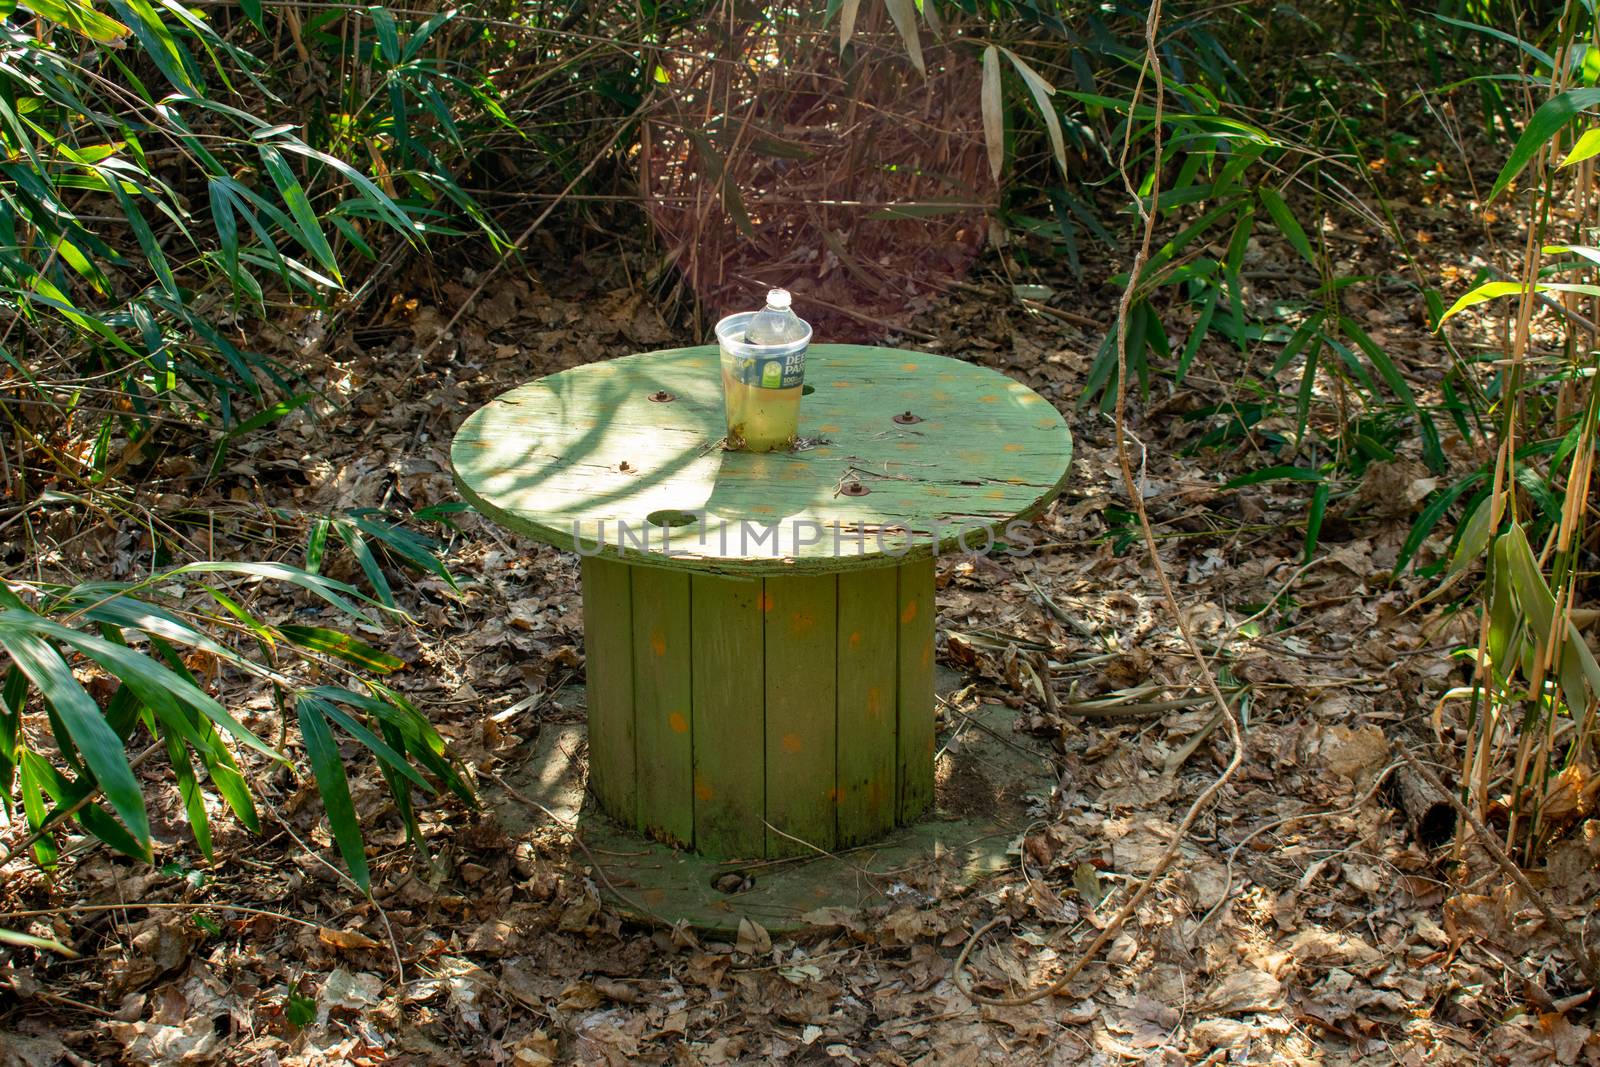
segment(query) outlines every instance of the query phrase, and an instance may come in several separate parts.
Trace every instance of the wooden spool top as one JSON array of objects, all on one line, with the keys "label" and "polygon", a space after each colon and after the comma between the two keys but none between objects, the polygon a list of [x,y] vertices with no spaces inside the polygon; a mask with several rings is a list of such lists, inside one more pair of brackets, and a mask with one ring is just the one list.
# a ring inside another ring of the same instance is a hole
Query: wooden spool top
[{"label": "wooden spool top", "polygon": [[725,451],[723,399],[717,346],[657,351],[582,366],[512,389],[469,416],[453,440],[452,461],[459,489],[482,513],[508,528],[565,549],[658,566],[745,575],[821,572],[894,564],[967,545],[980,551],[1011,519],[1037,512],[1060,492],[1069,468],[1073,441],[1062,417],[1042,396],[994,371],[940,355],[872,347],[822,344],[809,349],[800,421],[804,450],[763,454]]}]

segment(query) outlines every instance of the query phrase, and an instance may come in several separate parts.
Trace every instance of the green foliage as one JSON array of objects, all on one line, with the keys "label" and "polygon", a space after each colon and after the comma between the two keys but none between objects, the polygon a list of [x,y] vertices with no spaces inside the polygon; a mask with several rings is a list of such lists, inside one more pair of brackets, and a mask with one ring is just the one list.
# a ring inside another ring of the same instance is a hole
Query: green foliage
[{"label": "green foliage", "polygon": [[67,350],[71,370],[108,377],[129,401],[115,428],[132,441],[151,431],[157,409],[219,423],[218,461],[231,438],[264,427],[310,398],[304,393],[273,402],[264,390],[289,390],[294,371],[250,349],[239,326],[265,318],[282,294],[323,306],[342,287],[349,258],[375,260],[386,240],[416,245],[431,235],[460,233],[457,217],[496,243],[498,231],[450,174],[468,152],[447,100],[470,100],[478,121],[511,124],[485,83],[429,51],[457,17],[446,11],[421,22],[400,21],[383,8],[351,9],[359,45],[322,29],[348,12],[337,8],[313,20],[307,39],[348,74],[336,111],[314,108],[310,122],[268,85],[273,75],[247,46],[255,30],[229,9],[215,9],[222,26],[200,9],[134,0],[113,0],[114,19],[77,2],[31,4],[39,19],[0,21],[0,256],[0,308],[11,323],[0,340],[0,356],[32,381],[50,353]]},{"label": "green foliage", "polygon": [[[1589,244],[1596,222],[1591,198],[1572,189],[1591,183],[1599,138],[1592,127],[1600,65],[1592,7],[1572,4],[1533,42],[1502,31],[1485,31],[1534,61],[1532,108],[1490,192],[1491,199],[1522,191],[1520,216],[1537,250],[1513,279],[1480,279],[1436,319],[1439,326],[1471,308],[1476,316],[1502,312],[1510,322],[1487,394],[1495,399],[1499,438],[1493,459],[1451,487],[1450,494],[1466,501],[1446,575],[1452,582],[1484,570],[1477,594],[1483,622],[1473,685],[1458,692],[1470,700],[1462,780],[1481,811],[1501,802],[1508,814],[1507,839],[1524,860],[1536,859],[1575,819],[1574,797],[1599,759],[1594,730],[1600,693],[1600,666],[1572,618],[1574,605],[1593,599],[1592,581],[1584,566],[1600,405],[1594,382],[1600,367],[1590,324],[1600,297],[1600,254]],[[1534,334],[1535,319],[1544,315],[1562,341],[1553,347]],[[1551,241],[1551,231],[1570,224],[1575,243]]]},{"label": "green foliage", "polygon": [[[140,583],[95,582],[73,586],[34,585],[32,603],[0,588],[0,647],[13,661],[0,690],[0,786],[24,807],[39,861],[49,865],[57,856],[52,831],[69,818],[93,836],[136,859],[151,860],[151,834],[136,764],[160,749],[178,785],[196,845],[209,860],[213,841],[205,797],[208,788],[245,827],[257,831],[260,820],[237,749],[280,764],[288,758],[229,713],[193,672],[198,661],[214,672],[232,671],[264,682],[298,706],[302,738],[340,850],[357,884],[368,888],[364,853],[335,730],[376,756],[412,839],[418,838],[411,790],[433,794],[440,785],[470,804],[473,794],[453,765],[443,740],[412,703],[374,678],[405,666],[337,629],[269,623],[244,610],[233,582],[279,581],[313,594],[351,620],[371,622],[369,597],[349,585],[282,564],[212,564],[180,566]],[[280,661],[283,654],[319,661],[322,673],[347,674],[351,687],[298,684]],[[36,698],[51,727],[52,746],[39,746],[23,727],[23,716]],[[79,675],[85,674],[116,681],[102,708]],[[253,658],[213,635],[221,632],[247,639],[258,651]],[[126,754],[141,732],[155,743],[136,761]],[[218,610],[196,608],[201,594]]]},{"label": "green foliage", "polygon": [[[474,34],[455,11],[403,18],[382,7],[328,7],[301,27],[254,3],[231,9],[113,0],[100,12],[81,0],[28,0],[29,18],[0,19],[0,356],[14,373],[5,388],[56,418],[40,437],[1,394],[8,422],[82,492],[79,502],[125,504],[111,456],[130,453],[159,429],[209,438],[213,475],[238,439],[273,425],[316,397],[293,368],[252,350],[245,338],[287,304],[336,312],[354,264],[443,237],[477,234],[494,252],[506,248],[499,230],[453,176],[471,160],[472,139],[515,128],[483,74],[452,58],[451,37]],[[217,803],[251,831],[261,826],[251,779],[262,769],[290,762],[290,751],[266,742],[216,698],[210,676],[235,675],[271,689],[285,718],[292,714],[345,865],[364,891],[369,883],[361,835],[346,778],[348,757],[360,749],[376,760],[411,841],[421,844],[413,792],[447,791],[470,803],[473,795],[427,717],[381,679],[406,665],[343,626],[268,621],[250,606],[262,588],[277,584],[318,598],[338,619],[368,627],[399,612],[386,564],[454,582],[434,543],[390,515],[362,510],[316,520],[353,553],[370,593],[320,575],[321,550],[304,570],[278,563],[189,562],[132,583],[0,583],[0,795],[26,819],[36,860],[54,865],[68,823],[132,858],[152,859],[145,764],[166,761],[199,851],[210,859]],[[286,31],[304,64],[341,70],[340,92],[307,108],[290,100],[294,77],[256,57]],[[78,416],[86,381],[119,395],[86,430]],[[85,433],[94,443],[82,470],[60,461],[83,452],[68,436]]]}]

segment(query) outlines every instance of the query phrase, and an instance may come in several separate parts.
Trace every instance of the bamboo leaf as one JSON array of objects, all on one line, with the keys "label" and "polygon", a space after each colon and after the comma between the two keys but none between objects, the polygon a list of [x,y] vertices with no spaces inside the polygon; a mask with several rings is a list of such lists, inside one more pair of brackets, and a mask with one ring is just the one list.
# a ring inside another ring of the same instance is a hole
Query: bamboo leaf
[{"label": "bamboo leaf", "polygon": [[92,698],[75,677],[60,653],[33,629],[33,624],[44,621],[11,607],[0,611],[0,645],[61,717],[67,731],[113,807],[149,857],[150,828],[142,793],[134,776],[123,745]]},{"label": "bamboo leaf", "polygon": [[1464,524],[1446,573],[1452,576],[1473,563],[1483,555],[1488,547],[1493,531],[1490,525],[1493,497],[1485,496],[1474,509]]},{"label": "bamboo leaf", "polygon": [[355,811],[344,766],[324,713],[326,703],[314,697],[302,695],[297,701],[297,713],[301,734],[335,842],[349,869],[352,878],[364,893],[370,893],[370,876],[364,852],[364,843]]},{"label": "bamboo leaf", "polygon": [[1456,483],[1448,489],[1434,494],[1416,518],[1397,556],[1391,573],[1396,576],[1400,575],[1451,506],[1466,492],[1474,487],[1481,479],[1481,475],[1473,475]]},{"label": "bamboo leaf", "polygon": [[1067,172],[1064,139],[1059,117],[1054,107],[1053,99],[1056,89],[1016,54],[1006,49],[1005,54],[1024,81],[1032,94],[1041,116],[1044,120],[1056,161],[1064,176]]},{"label": "bamboo leaf", "polygon": [[1556,617],[1554,597],[1546,582],[1520,524],[1513,523],[1500,540],[1506,546],[1505,559],[1510,571],[1510,581],[1523,614],[1542,647],[1554,639],[1558,622],[1565,627],[1560,634],[1563,646],[1556,658],[1562,695],[1575,716],[1587,708],[1591,695],[1600,694],[1600,668],[1587,644],[1566,616]]},{"label": "bamboo leaf", "polygon": [[1576,164],[1600,154],[1600,128],[1589,130],[1582,134],[1558,167],[1563,168]]},{"label": "bamboo leaf", "polygon": [[70,645],[128,684],[136,686],[140,696],[147,704],[169,698],[196,711],[225,729],[243,743],[269,757],[282,762],[284,757],[242,724],[218,702],[192,682],[168,670],[154,660],[127,647],[46,619],[25,617],[18,623],[35,633]]},{"label": "bamboo leaf", "polygon": [[174,732],[165,732],[162,738],[178,784],[179,794],[196,843],[208,863],[213,857],[212,840],[204,796],[182,740]]},{"label": "bamboo leaf", "polygon": [[296,224],[294,231],[300,244],[310,252],[336,283],[341,284],[337,261],[322,231],[320,221],[303,187],[277,148],[270,145],[262,145],[259,150],[264,164]]},{"label": "bamboo leaf", "polygon": [[437,792],[409,763],[404,757],[386,742],[381,740],[364,725],[330,702],[324,702],[321,708],[322,712],[368,749],[384,764],[425,792],[432,793]]},{"label": "bamboo leaf", "polygon": [[887,9],[906,47],[908,57],[916,70],[920,73],[926,75],[926,68],[919,37],[912,0],[884,0]]},{"label": "bamboo leaf", "polygon": [[1577,88],[1562,93],[1550,99],[1540,106],[1529,120],[1489,193],[1486,202],[1493,202],[1532,161],[1541,148],[1553,140],[1565,126],[1584,111],[1600,103],[1600,88]]},{"label": "bamboo leaf", "polygon": [[366,670],[381,674],[391,673],[404,667],[404,661],[370,646],[342,632],[322,627],[285,624],[280,624],[274,628],[289,642],[299,647],[329,655]]},{"label": "bamboo leaf", "polygon": [[375,556],[359,528],[348,521],[336,521],[334,527],[340,537],[351,550],[380,601],[390,608],[395,606],[391,588]]},{"label": "bamboo leaf", "polygon": [[1281,480],[1319,483],[1324,480],[1324,474],[1319,471],[1301,467],[1283,465],[1266,468],[1246,473],[1227,482],[1220,488],[1227,490],[1264,482]]},{"label": "bamboo leaf", "polygon": [[[1527,291],[1527,284],[1517,281],[1492,281],[1481,284],[1459,298],[1440,318],[1438,326],[1465,309],[1490,300],[1512,295],[1520,295]],[[1535,293],[1552,292],[1567,292],[1600,297],[1600,286],[1576,283],[1539,283],[1532,286]],[[1576,251],[1577,245],[1568,250]]]},{"label": "bamboo leaf", "polygon": [[1303,549],[1302,564],[1310,564],[1319,543],[1321,530],[1330,493],[1330,485],[1325,481],[1317,484],[1308,512]]},{"label": "bamboo leaf", "polygon": [[1277,228],[1291,244],[1314,269],[1319,267],[1316,254],[1306,234],[1278,191],[1264,186],[1257,190],[1259,199],[1268,212]]},{"label": "bamboo leaf", "polygon": [[122,48],[124,38],[130,34],[130,29],[122,23],[98,12],[80,0],[21,0],[20,6],[48,21],[59,24],[101,44]]},{"label": "bamboo leaf", "polygon": [[839,15],[839,45],[842,50],[849,42],[853,35],[859,11],[860,0],[843,0]]},{"label": "bamboo leaf", "polygon": [[43,950],[53,952],[71,959],[79,958],[79,954],[56,940],[48,938],[35,936],[5,928],[0,928],[0,943]]},{"label": "bamboo leaf", "polygon": [[376,603],[355,588],[344,583],[283,564],[264,562],[239,562],[206,561],[183,565],[166,572],[160,580],[165,581],[193,573],[230,573],[288,582],[310,592],[349,615],[371,622],[371,618],[352,602],[350,598]]},{"label": "bamboo leaf", "polygon": [[[43,795],[47,790],[47,776],[40,773],[53,770],[33,753],[24,748],[18,768],[18,776],[24,811],[30,831],[38,832],[45,826],[49,813],[43,801]],[[47,869],[55,867],[60,852],[50,834],[40,834],[33,847],[34,856],[39,865]]]},{"label": "bamboo leaf", "polygon": [[988,160],[993,178],[998,182],[1002,172],[1004,156],[1004,122],[998,47],[990,44],[984,49],[980,98]]}]

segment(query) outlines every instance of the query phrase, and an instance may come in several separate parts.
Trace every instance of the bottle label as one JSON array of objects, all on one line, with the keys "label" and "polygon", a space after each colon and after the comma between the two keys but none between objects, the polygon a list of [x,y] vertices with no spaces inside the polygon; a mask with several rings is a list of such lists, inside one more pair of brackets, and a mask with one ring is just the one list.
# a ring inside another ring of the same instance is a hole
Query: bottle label
[{"label": "bottle label", "polygon": [[805,353],[801,352],[771,357],[747,357],[724,352],[724,361],[735,381],[748,386],[769,389],[786,389],[798,387],[803,384]]}]

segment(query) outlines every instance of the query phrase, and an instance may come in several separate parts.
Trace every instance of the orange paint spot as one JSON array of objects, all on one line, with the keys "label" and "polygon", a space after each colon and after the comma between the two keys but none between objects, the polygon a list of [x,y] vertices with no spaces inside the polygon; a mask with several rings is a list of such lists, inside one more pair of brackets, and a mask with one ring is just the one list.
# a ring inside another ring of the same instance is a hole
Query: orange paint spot
[{"label": "orange paint spot", "polygon": [[919,447],[918,443],[913,441],[905,441],[897,443],[897,448],[901,450],[914,450]]},{"label": "orange paint spot", "polygon": [[859,648],[862,638],[860,631],[853,631],[848,638],[849,645],[853,648]]},{"label": "orange paint spot", "polygon": [[684,715],[679,712],[675,711],[669,714],[668,721],[669,728],[675,733],[680,734],[688,733],[689,725]]},{"label": "orange paint spot", "polygon": [[793,636],[801,636],[809,632],[815,627],[816,621],[815,616],[808,612],[793,612],[790,618],[790,629]]},{"label": "orange paint spot", "polygon": [[775,602],[773,598],[769,593],[763,592],[760,597],[760,606],[763,613],[769,613],[773,610]]},{"label": "orange paint spot", "polygon": [[995,489],[986,493],[986,498],[993,500],[1003,500],[1005,497],[1005,493],[1003,490]]},{"label": "orange paint spot", "polygon": [[930,666],[933,657],[934,647],[933,640],[928,641],[922,650],[920,658],[920,665],[925,668]]},{"label": "orange paint spot", "polygon": [[916,619],[918,612],[918,605],[917,601],[913,600],[907,603],[901,614],[900,618],[903,625],[909,624]]},{"label": "orange paint spot", "polygon": [[701,801],[710,801],[714,795],[714,790],[709,784],[700,779],[696,779],[694,790],[696,798]]},{"label": "orange paint spot", "polygon": [[986,394],[978,398],[978,402],[986,404],[992,404],[998,402],[999,398],[997,394]]},{"label": "orange paint spot", "polygon": [[837,433],[840,429],[838,425],[834,424],[824,424],[817,427],[819,433]]},{"label": "orange paint spot", "polygon": [[781,748],[787,753],[796,754],[802,751],[804,747],[803,741],[799,734],[791,733],[787,733],[781,739]]},{"label": "orange paint spot", "polygon": [[1039,429],[1054,429],[1056,425],[1055,420],[1049,419],[1045,419],[1040,421],[1036,424]]},{"label": "orange paint spot", "polygon": [[867,694],[866,709],[869,716],[875,719],[882,714],[882,695],[879,687],[870,687]]},{"label": "orange paint spot", "polygon": [[866,790],[866,802],[870,809],[877,810],[881,808],[884,798],[884,790],[879,782],[870,782]]},{"label": "orange paint spot", "polygon": [[851,387],[853,383],[843,380],[837,380],[829,384],[834,388],[838,388],[842,389]]},{"label": "orange paint spot", "polygon": [[752,505],[750,509],[752,512],[760,514],[770,514],[774,512],[774,507],[770,505]]},{"label": "orange paint spot", "polygon": [[1019,453],[1023,451],[1023,446],[1020,444],[1012,442],[1014,443],[1008,443],[1003,446],[1003,451],[1010,453]]},{"label": "orange paint spot", "polygon": [[666,649],[666,640],[663,632],[658,630],[652,632],[650,639],[650,644],[653,654],[657,657],[661,657],[665,655]]},{"label": "orange paint spot", "polygon": [[828,798],[830,802],[837,804],[840,800],[842,796],[841,790],[836,787],[828,791]]},{"label": "orange paint spot", "polygon": [[920,370],[920,365],[913,362],[905,362],[900,365],[901,370],[909,372],[914,372]]}]

